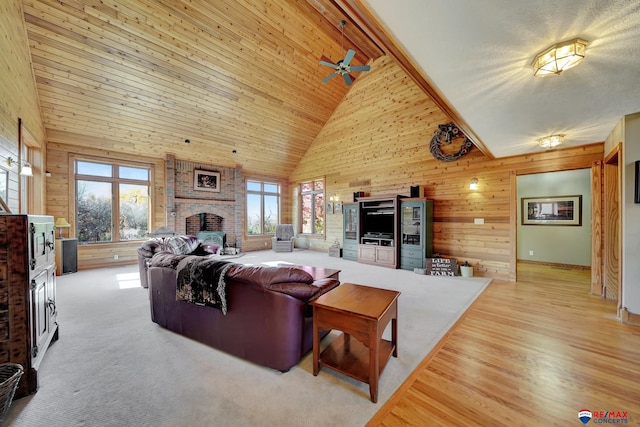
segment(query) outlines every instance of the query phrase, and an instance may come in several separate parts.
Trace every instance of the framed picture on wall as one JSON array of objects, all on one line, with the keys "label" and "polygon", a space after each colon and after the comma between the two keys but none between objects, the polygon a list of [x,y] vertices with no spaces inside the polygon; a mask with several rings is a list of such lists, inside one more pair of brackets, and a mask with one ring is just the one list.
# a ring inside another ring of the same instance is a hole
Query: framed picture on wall
[{"label": "framed picture on wall", "polygon": [[337,214],[342,214],[342,203],[341,201],[337,201],[335,202],[334,203],[334,213]]},{"label": "framed picture on wall", "polygon": [[560,196],[548,197],[522,198],[522,208],[521,212],[522,220],[522,225],[547,225],[582,226],[582,195],[576,195],[574,196]]},{"label": "framed picture on wall", "polygon": [[199,191],[220,192],[220,172],[215,172],[200,170],[195,169],[194,172],[194,189]]},{"label": "framed picture on wall", "polygon": [[326,205],[326,214],[330,215],[334,213],[334,206],[333,202],[327,202]]}]

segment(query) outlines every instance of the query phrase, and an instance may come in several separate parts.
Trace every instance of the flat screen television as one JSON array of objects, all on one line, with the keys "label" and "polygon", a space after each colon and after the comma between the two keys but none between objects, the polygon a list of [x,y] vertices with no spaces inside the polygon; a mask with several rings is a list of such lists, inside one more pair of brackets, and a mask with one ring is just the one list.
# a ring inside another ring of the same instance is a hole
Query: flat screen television
[{"label": "flat screen television", "polygon": [[394,226],[395,216],[392,211],[388,213],[383,211],[370,211],[365,213],[363,220],[362,229],[365,236],[367,233],[382,234],[388,234],[393,238],[394,232]]}]

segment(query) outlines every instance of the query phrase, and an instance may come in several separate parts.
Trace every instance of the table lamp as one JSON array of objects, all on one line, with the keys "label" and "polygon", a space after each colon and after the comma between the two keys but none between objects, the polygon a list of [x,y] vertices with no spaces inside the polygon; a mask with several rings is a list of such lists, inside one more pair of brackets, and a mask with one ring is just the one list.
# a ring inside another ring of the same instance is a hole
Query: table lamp
[{"label": "table lamp", "polygon": [[55,223],[55,227],[60,230],[59,231],[59,237],[57,238],[61,239],[63,238],[62,233],[62,229],[65,228],[70,228],[71,226],[68,222],[66,218],[58,218]]}]

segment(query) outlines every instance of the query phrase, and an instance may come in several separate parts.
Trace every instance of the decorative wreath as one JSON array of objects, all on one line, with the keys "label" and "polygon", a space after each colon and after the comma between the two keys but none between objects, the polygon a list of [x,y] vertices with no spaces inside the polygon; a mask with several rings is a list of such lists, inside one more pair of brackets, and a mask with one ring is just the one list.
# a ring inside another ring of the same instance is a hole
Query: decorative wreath
[{"label": "decorative wreath", "polygon": [[[469,153],[473,145],[472,141],[467,137],[464,134],[456,125],[452,123],[442,125],[438,125],[438,129],[435,131],[430,143],[430,151],[435,159],[446,162],[454,161]],[[443,144],[450,145],[453,140],[458,138],[464,138],[464,142],[462,143],[458,152],[453,154],[444,154],[441,150],[441,145]]]}]

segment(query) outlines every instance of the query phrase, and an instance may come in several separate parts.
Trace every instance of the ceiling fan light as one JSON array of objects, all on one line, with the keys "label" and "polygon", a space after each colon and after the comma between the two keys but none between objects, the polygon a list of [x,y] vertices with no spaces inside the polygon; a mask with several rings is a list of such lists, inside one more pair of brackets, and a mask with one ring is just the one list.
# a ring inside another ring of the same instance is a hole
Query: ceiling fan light
[{"label": "ceiling fan light", "polygon": [[551,135],[538,139],[538,141],[539,145],[543,148],[548,149],[554,148],[564,142],[564,136],[566,135],[559,134],[557,135]]},{"label": "ceiling fan light", "polygon": [[578,38],[556,44],[535,56],[532,66],[534,71],[534,76],[538,76],[557,75],[564,71],[577,65],[585,56],[587,42]]}]

